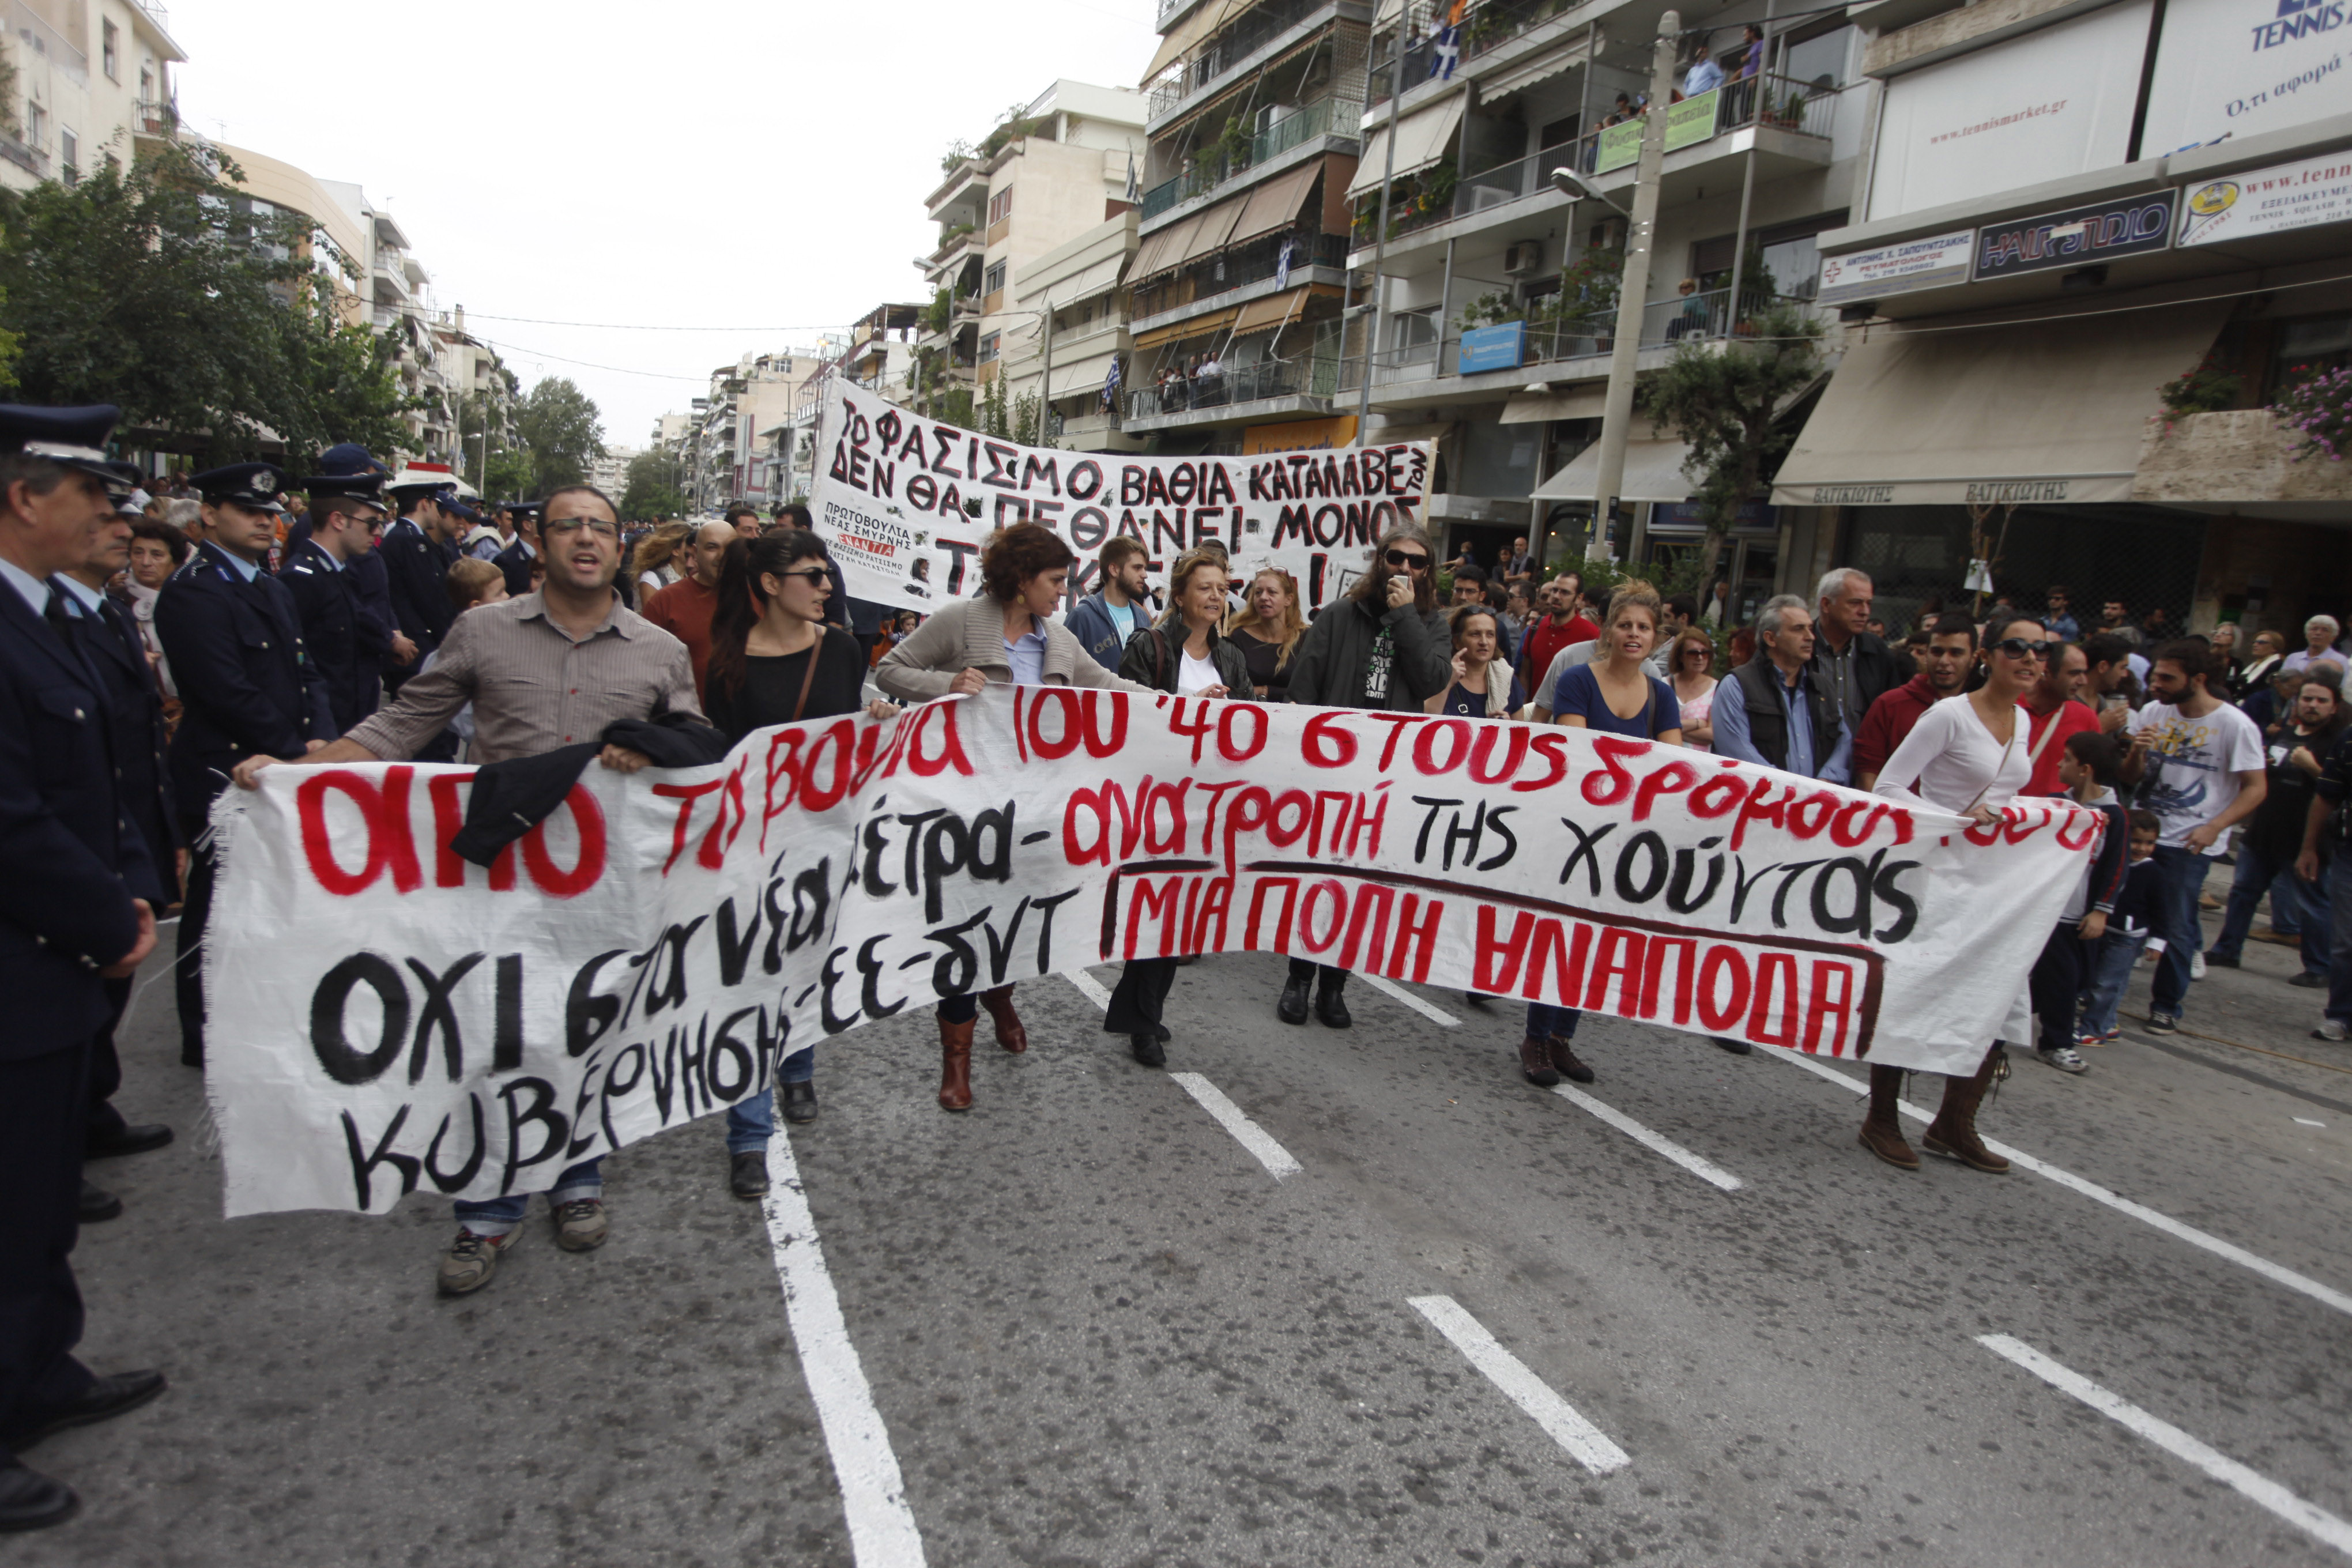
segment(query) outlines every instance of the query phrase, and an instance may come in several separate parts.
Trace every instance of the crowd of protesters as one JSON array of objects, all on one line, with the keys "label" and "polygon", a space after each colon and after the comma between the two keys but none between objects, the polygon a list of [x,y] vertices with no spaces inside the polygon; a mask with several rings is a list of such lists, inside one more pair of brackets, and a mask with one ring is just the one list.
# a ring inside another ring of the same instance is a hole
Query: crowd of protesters
[{"label": "crowd of protesters", "polygon": [[[1990,1173],[2007,1168],[1976,1132],[1976,1114],[2013,1044],[2067,1073],[2085,1069],[2081,1048],[2112,1039],[2131,975],[2152,961],[2147,1029],[2172,1033],[2206,964],[2236,966],[2267,894],[2271,938],[2300,945],[2303,985],[2327,992],[2316,1035],[2343,1041],[2352,1019],[2352,855],[2344,851],[2352,775],[2339,624],[2316,616],[2293,637],[2182,637],[2107,603],[2086,635],[2058,588],[2036,609],[1933,615],[1905,648],[1889,646],[1866,574],[1843,569],[1730,625],[1727,593],[1668,596],[1635,579],[1589,595],[1575,571],[1544,577],[1522,538],[1485,565],[1467,546],[1447,560],[1421,528],[1391,528],[1336,599],[1310,615],[1287,572],[1241,574],[1213,542],[1155,571],[1141,541],[1110,540],[1078,597],[1070,546],[1035,522],[1002,529],[980,555],[980,592],[920,617],[854,598],[803,506],[624,525],[611,499],[585,483],[483,509],[444,469],[389,469],[356,446],[331,447],[302,478],[263,461],[174,477],[154,495],[107,452],[114,410],[0,407],[0,965],[16,1007],[0,1051],[0,1528],[36,1528],[71,1512],[72,1493],[13,1457],[51,1430],[120,1415],[163,1392],[160,1372],[95,1376],[72,1357],[81,1313],[68,1259],[79,1226],[122,1212],[83,1165],[163,1146],[170,1128],[130,1123],[110,1103],[122,1078],[112,1038],[162,918],[179,915],[174,975],[184,1063],[205,1064],[204,950],[216,873],[211,805],[281,762],[463,761],[488,768],[568,750],[619,772],[708,764],[756,729],[1027,683],[1556,724],[1685,747],[1991,821],[2017,797],[2068,795],[2108,827],[1979,1067],[1948,1080],[1924,1149]],[[814,1047],[780,1062],[773,1089],[729,1110],[724,1134],[730,1192],[762,1196],[773,1123],[818,1117]],[[982,1010],[1003,1051],[1029,1047],[1011,984],[938,1004],[942,1110],[971,1107],[971,1055]],[[529,1213],[522,1195],[457,1205],[457,1233],[435,1263],[437,1289],[465,1297],[489,1283]],[[1167,1062],[1166,1001],[1187,956],[1127,963],[1103,1023],[1147,1067]],[[590,1252],[610,1237],[598,1159],[562,1169],[546,1196],[556,1245]],[[1517,1070],[1537,1086],[1596,1079],[1575,1049],[1576,1008],[1528,1006]],[[1284,1025],[1350,1028],[1346,971],[1294,959],[1271,1005]],[[1895,1115],[1899,1073],[1874,1068],[1861,1145],[1901,1168],[1919,1165]],[[2203,944],[2200,897],[2213,858],[2231,851],[2236,869],[2219,938]]]}]

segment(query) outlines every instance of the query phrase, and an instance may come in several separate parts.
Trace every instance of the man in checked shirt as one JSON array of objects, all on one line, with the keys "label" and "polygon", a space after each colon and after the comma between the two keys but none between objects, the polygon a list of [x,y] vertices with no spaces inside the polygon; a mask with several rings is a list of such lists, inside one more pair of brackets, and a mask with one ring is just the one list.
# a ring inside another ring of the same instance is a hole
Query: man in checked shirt
[{"label": "man in checked shirt", "polygon": [[[448,632],[432,668],[407,680],[395,701],[302,762],[314,764],[406,759],[431,742],[466,702],[475,705],[474,761],[485,764],[535,755],[600,735],[614,722],[678,713],[702,718],[688,650],[680,641],[621,605],[613,586],[622,560],[616,510],[601,490],[584,485],[561,488],[545,499],[539,532],[547,574],[541,590],[466,612]],[[518,1238],[529,1194],[455,1205],[461,1229],[439,1262],[437,1282],[442,1293],[461,1296],[489,1283],[503,1251]],[[599,1158],[563,1170],[548,1196],[560,1247],[590,1251],[608,1239]],[[637,772],[651,760],[640,752],[607,744],[602,764],[622,772]],[[235,783],[251,789],[260,771],[279,759],[254,755],[235,769]]]}]

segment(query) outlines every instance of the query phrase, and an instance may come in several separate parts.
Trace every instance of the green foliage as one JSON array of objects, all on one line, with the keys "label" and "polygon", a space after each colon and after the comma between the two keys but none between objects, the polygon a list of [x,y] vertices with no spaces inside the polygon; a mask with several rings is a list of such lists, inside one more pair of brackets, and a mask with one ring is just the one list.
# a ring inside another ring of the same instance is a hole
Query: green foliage
[{"label": "green foliage", "polygon": [[943,175],[952,174],[962,163],[973,156],[973,148],[967,142],[959,138],[950,147],[940,162]]},{"label": "green foliage", "polygon": [[169,431],[167,444],[202,465],[257,455],[274,435],[298,458],[347,439],[389,454],[408,437],[399,415],[417,405],[399,386],[393,349],[340,318],[331,280],[312,267],[313,254],[334,255],[328,239],[294,214],[256,216],[236,189],[243,174],[224,159],[216,169],[176,147],[123,168],[105,161],[71,189],[51,181],[9,199],[0,226],[0,329],[20,339],[16,395],[29,403],[117,403],[125,425]]},{"label": "green foliage", "polygon": [[625,489],[617,503],[621,517],[631,521],[680,515],[687,510],[683,468],[675,454],[657,450],[644,453],[632,459],[626,469]]},{"label": "green foliage", "polygon": [[1550,320],[1580,320],[1609,317],[1618,307],[1626,252],[1621,247],[1587,247],[1563,273],[1562,289],[1550,298],[1555,301]]},{"label": "green foliage", "polygon": [[946,331],[950,321],[952,304],[951,289],[941,287],[937,292],[932,301],[926,310],[923,324],[928,333],[939,333]]},{"label": "green foliage", "polygon": [[2169,416],[2179,417],[2194,414],[2226,410],[2237,407],[2242,388],[2242,377],[2221,369],[2209,353],[2195,367],[2164,384],[2160,392],[2163,406]]},{"label": "green foliage", "polygon": [[[0,392],[12,391],[16,384],[14,366],[21,349],[20,340],[16,333],[0,329]],[[5,318],[5,292],[0,292],[0,318]]]},{"label": "green foliage", "polygon": [[1495,290],[1477,296],[1467,302],[1461,312],[1458,324],[1465,331],[1506,324],[1525,320],[1528,308],[1514,300],[1509,290]]},{"label": "green foliage", "polygon": [[522,447],[529,456],[531,474],[530,494],[540,497],[562,485],[584,482],[592,461],[604,454],[598,406],[567,377],[551,377],[537,384],[518,409],[517,426]]},{"label": "green foliage", "polygon": [[1712,580],[1725,535],[1741,506],[1777,466],[1795,437],[1793,428],[1775,422],[1782,402],[1807,385],[1819,373],[1821,325],[1790,307],[1777,306],[1754,318],[1755,335],[1719,343],[1685,342],[1665,367],[1637,387],[1637,405],[1656,425],[1685,442],[1690,453],[1683,470],[1696,483],[1694,497],[1707,520],[1701,581]]}]

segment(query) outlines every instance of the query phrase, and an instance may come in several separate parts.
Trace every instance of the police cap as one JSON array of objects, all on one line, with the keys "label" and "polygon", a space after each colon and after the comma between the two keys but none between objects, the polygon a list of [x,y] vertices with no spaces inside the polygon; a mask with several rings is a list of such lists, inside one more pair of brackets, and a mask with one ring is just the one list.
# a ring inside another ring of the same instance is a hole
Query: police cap
[{"label": "police cap", "polygon": [[284,511],[276,496],[288,481],[278,466],[265,462],[232,464],[192,476],[190,482],[204,500],[210,503],[233,503],[249,510],[278,513]]},{"label": "police cap", "polygon": [[111,487],[119,478],[103,447],[121,415],[118,406],[108,405],[64,407],[0,405],[0,453],[45,459],[90,475]]}]

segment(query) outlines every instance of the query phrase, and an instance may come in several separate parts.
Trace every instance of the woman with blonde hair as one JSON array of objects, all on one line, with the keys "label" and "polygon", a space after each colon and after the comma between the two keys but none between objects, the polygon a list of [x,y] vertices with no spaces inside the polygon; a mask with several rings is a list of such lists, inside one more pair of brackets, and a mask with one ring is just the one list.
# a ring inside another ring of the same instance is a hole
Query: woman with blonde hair
[{"label": "woman with blonde hair", "polygon": [[638,543],[629,566],[630,577],[639,584],[641,596],[649,595],[683,579],[687,574],[679,553],[692,533],[691,526],[681,521],[662,523]]},{"label": "woman with blonde hair", "polygon": [[1223,635],[1243,653],[1249,671],[1251,693],[1261,700],[1287,701],[1290,663],[1307,632],[1295,577],[1281,569],[1266,566],[1255,575],[1246,595],[1244,606],[1227,616]]}]

